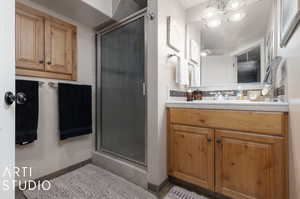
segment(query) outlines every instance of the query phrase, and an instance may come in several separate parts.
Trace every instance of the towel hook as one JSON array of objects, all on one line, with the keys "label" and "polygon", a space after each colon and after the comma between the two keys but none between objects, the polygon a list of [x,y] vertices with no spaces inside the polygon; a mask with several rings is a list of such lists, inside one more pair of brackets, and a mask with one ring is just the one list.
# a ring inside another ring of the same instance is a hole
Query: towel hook
[{"label": "towel hook", "polygon": [[41,81],[37,82],[39,83],[39,86],[42,86],[46,83],[42,81]]},{"label": "towel hook", "polygon": [[49,82],[48,85],[50,87],[54,88],[58,88],[57,84],[53,82]]}]

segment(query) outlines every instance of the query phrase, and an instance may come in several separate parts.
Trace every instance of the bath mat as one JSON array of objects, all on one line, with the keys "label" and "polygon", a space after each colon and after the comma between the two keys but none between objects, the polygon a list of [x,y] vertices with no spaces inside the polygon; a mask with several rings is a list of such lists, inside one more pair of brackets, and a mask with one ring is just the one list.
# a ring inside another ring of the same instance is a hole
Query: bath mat
[{"label": "bath mat", "polygon": [[201,196],[193,192],[191,192],[177,186],[173,186],[175,187],[172,187],[170,191],[168,193],[164,198],[165,199],[209,199],[203,196]]},{"label": "bath mat", "polygon": [[142,188],[134,184],[129,182],[122,178],[111,173],[92,164],[88,164],[88,165],[56,178],[50,181],[51,183],[51,189],[48,191],[35,190],[31,191],[27,190],[23,192],[28,199],[158,199],[156,197]]}]

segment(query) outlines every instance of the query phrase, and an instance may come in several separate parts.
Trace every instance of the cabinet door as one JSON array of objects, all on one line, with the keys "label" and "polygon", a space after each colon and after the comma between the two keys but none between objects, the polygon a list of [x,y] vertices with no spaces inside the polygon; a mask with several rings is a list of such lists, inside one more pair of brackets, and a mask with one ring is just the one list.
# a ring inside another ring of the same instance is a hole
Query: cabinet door
[{"label": "cabinet door", "polygon": [[63,22],[57,22],[54,20],[46,20],[45,36],[46,40],[45,44],[46,50],[46,72],[52,72],[66,74],[72,74],[73,64],[73,42],[74,28],[68,24],[63,24]]},{"label": "cabinet door", "polygon": [[285,173],[284,142],[284,138],[251,134],[237,132],[216,130],[215,138],[216,142],[216,191],[235,199],[281,199],[286,198],[285,187],[286,184]]},{"label": "cabinet door", "polygon": [[192,127],[180,125],[172,125],[171,130],[171,147],[170,152],[171,158],[169,167],[169,174],[175,177],[186,181],[199,186],[212,190],[214,189],[214,134],[213,129]]},{"label": "cabinet door", "polygon": [[44,70],[44,18],[34,14],[27,11],[24,11],[17,7],[16,12],[16,66],[19,68],[34,70]]}]

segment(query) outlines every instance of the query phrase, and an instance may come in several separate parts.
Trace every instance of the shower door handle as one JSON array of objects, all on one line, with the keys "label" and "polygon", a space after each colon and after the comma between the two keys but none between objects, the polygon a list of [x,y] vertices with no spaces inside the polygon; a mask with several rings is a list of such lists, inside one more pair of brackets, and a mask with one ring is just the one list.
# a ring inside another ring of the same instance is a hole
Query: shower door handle
[{"label": "shower door handle", "polygon": [[147,94],[147,87],[145,82],[142,82],[142,84],[143,96],[146,96]]}]

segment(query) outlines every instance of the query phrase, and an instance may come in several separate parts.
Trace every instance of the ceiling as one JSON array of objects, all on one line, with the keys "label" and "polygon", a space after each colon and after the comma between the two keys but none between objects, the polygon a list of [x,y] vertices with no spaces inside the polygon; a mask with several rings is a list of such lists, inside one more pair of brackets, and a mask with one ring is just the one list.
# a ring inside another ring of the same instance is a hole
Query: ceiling
[{"label": "ceiling", "polygon": [[[114,22],[122,19],[136,12],[145,6],[148,0],[109,0],[111,1],[105,0],[100,1],[84,0],[27,0],[32,1],[65,16],[73,19],[92,28],[99,27],[102,25],[105,26]],[[104,12],[84,2],[87,1],[102,3],[112,3],[111,13],[109,14]]]},{"label": "ceiling", "polygon": [[84,3],[80,0],[71,0],[73,1],[65,0],[31,0],[32,1],[36,3],[46,7],[58,13],[71,18],[81,23],[91,27],[94,27],[110,19],[110,17],[89,5],[85,3]]},{"label": "ceiling", "polygon": [[201,4],[209,0],[178,0],[182,5],[185,9],[188,9],[198,5],[199,4]]},{"label": "ceiling", "polygon": [[[263,0],[249,6],[245,9],[247,16],[243,21],[237,22],[225,22],[220,26],[216,28],[202,28],[202,43],[203,49],[209,49],[216,54],[228,54],[232,52],[242,48],[253,43],[257,42],[262,39],[266,36],[269,22],[271,14],[271,10],[273,1],[271,0]],[[203,27],[201,22],[199,21],[192,24],[199,27]],[[202,11],[197,10],[199,14]]]},{"label": "ceiling", "polygon": [[119,4],[117,6],[114,10],[113,16],[112,19],[116,21],[122,20],[122,19],[127,17],[145,7],[142,6],[145,6],[145,1],[141,0],[120,0]]}]

